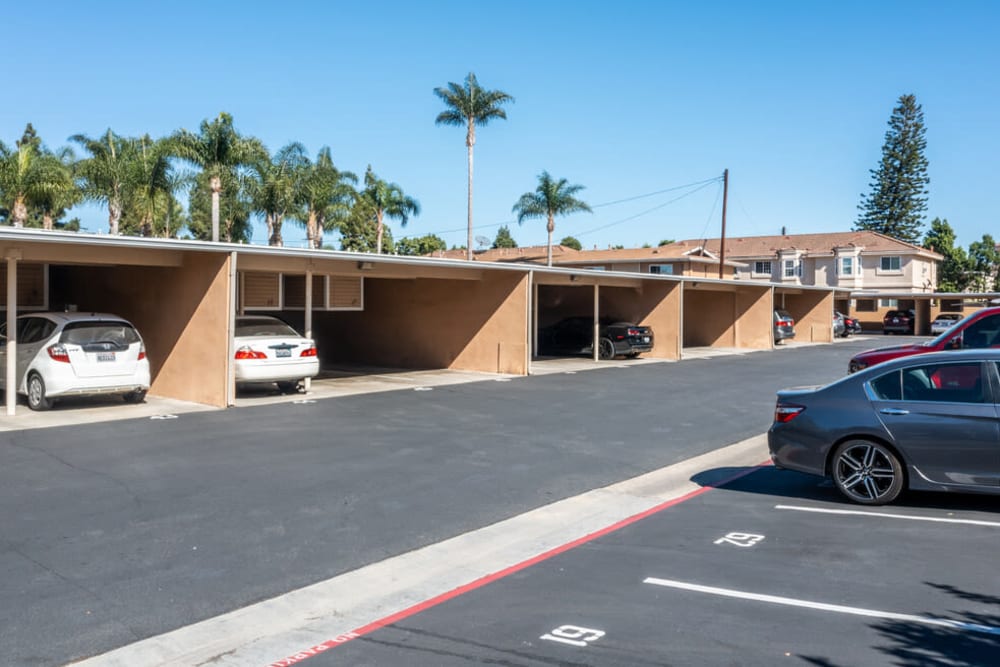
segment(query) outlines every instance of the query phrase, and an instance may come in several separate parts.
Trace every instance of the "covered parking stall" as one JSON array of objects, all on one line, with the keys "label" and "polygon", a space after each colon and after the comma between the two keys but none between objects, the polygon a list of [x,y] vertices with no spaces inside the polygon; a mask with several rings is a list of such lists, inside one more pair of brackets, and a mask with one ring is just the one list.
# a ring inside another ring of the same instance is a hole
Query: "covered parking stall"
[{"label": "covered parking stall", "polygon": [[773,286],[767,283],[751,283],[717,279],[686,280],[683,285],[683,344],[684,348],[707,347],[757,349],[770,349],[773,345]]},{"label": "covered parking stall", "polygon": [[453,261],[255,247],[246,247],[238,252],[238,311],[277,315],[316,340],[323,370],[346,365],[354,368],[449,369],[514,374],[527,374],[527,324],[529,275],[523,270],[505,265],[472,267]]},{"label": "covered parking stall", "polygon": [[[795,340],[807,342],[833,342],[833,313],[837,305],[850,292],[833,290],[827,288],[813,289],[806,287],[792,287],[776,286],[774,296],[775,308],[787,311],[795,322]],[[846,308],[842,312],[847,313]]]},{"label": "covered parking stall", "polygon": [[[652,351],[643,354],[646,358],[680,359],[680,325],[681,281],[677,278],[596,271],[555,269],[537,269],[532,272],[532,344],[533,358],[537,358],[539,349],[539,331],[569,317],[588,317],[594,324],[593,340],[597,339],[599,322],[605,318],[652,327],[654,344]],[[597,361],[598,353],[594,345],[593,358]]]},{"label": "covered parking stall", "polygon": [[[0,236],[0,255],[3,259],[4,306],[8,332],[13,330],[17,313],[46,310],[71,310],[113,313],[131,321],[142,334],[151,367],[151,394],[222,407],[227,404],[227,371],[230,348],[226,314],[231,310],[230,283],[235,256],[214,246],[192,243],[57,233],[29,230],[4,230]],[[14,390],[5,392],[6,415],[14,415],[16,398]],[[7,387],[15,385],[15,369],[12,363],[4,370]],[[16,356],[17,341],[12,337],[6,342],[8,359]]]}]

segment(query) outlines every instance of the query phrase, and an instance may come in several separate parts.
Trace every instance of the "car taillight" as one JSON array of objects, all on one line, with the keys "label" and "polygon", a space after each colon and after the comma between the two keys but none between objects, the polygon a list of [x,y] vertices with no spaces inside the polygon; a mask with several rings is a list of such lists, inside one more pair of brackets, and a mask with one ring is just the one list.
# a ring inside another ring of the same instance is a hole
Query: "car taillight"
[{"label": "car taillight", "polygon": [[144,343],[140,343],[140,346],[138,356],[138,360],[142,360],[146,358],[146,353],[144,345]]},{"label": "car taillight", "polygon": [[315,346],[311,346],[300,353],[300,357],[317,357],[317,351]]},{"label": "car taillight", "polygon": [[254,350],[248,346],[245,346],[238,349],[235,354],[235,360],[261,359],[267,359],[266,354]]},{"label": "car taillight", "polygon": [[66,348],[61,344],[57,343],[48,347],[47,352],[52,360],[65,363],[70,363],[70,359]]},{"label": "car taillight", "polygon": [[781,327],[788,326],[793,326],[794,324],[794,320],[778,320],[777,325]]},{"label": "car taillight", "polygon": [[804,406],[782,403],[777,403],[775,411],[775,422],[784,423],[790,422],[792,420],[805,410]]},{"label": "car taillight", "polygon": [[626,331],[629,336],[639,336],[641,332],[640,331],[639,329],[634,328],[630,328]]}]

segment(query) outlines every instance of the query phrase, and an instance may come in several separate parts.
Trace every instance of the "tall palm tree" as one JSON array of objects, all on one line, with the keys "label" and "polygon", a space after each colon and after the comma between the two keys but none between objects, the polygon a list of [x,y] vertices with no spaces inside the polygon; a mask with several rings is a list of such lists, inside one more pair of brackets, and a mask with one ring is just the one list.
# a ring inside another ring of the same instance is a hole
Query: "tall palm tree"
[{"label": "tall palm tree", "polygon": [[54,178],[50,188],[38,193],[33,197],[35,205],[42,217],[42,228],[48,230],[54,229],[56,220],[62,217],[66,210],[80,202],[82,198],[82,193],[75,183],[74,176],[75,167],[72,152],[68,149],[63,149],[57,153],[44,152],[40,159],[48,164],[43,168],[50,172]]},{"label": "tall palm tree", "polygon": [[125,198],[133,174],[132,170],[133,146],[130,139],[117,135],[109,128],[101,138],[95,139],[82,134],[73,135],[70,140],[80,145],[90,155],[77,163],[77,175],[81,185],[84,199],[105,204],[108,209],[109,233],[113,235],[119,234],[119,228],[125,205]]},{"label": "tall palm tree", "polygon": [[555,227],[554,217],[581,211],[591,212],[590,206],[584,202],[575,198],[575,194],[584,189],[583,185],[568,185],[566,178],[555,182],[546,170],[538,176],[539,184],[535,191],[523,194],[513,207],[512,212],[517,214],[517,220],[520,225],[526,218],[547,218],[548,245],[547,252],[547,265],[552,266],[552,240]]},{"label": "tall palm tree", "polygon": [[0,142],[0,204],[9,211],[9,222],[16,227],[24,227],[28,218],[28,207],[43,203],[45,199],[58,196],[67,187],[67,174],[65,166],[57,157],[46,152],[29,123],[21,140],[16,142],[13,149]]},{"label": "tall palm tree", "polygon": [[502,105],[515,101],[513,97],[503,91],[482,89],[474,74],[470,71],[463,84],[449,82],[447,87],[435,88],[434,93],[445,102],[448,108],[437,116],[435,124],[465,126],[468,166],[468,224],[467,259],[472,261],[473,235],[473,149],[476,137],[475,130],[477,125],[484,126],[491,120],[496,118],[507,119]]},{"label": "tall palm tree", "polygon": [[282,226],[286,216],[298,216],[297,207],[300,199],[299,188],[307,158],[304,147],[299,143],[293,142],[280,149],[272,159],[260,159],[252,165],[247,189],[251,198],[253,209],[264,217],[268,232],[268,244],[272,246],[283,246]]},{"label": "tall palm tree", "polygon": [[183,129],[170,137],[169,141],[173,154],[201,169],[209,177],[212,205],[212,241],[219,241],[220,213],[220,198],[224,180],[238,170],[259,162],[267,157],[267,152],[262,143],[255,138],[242,136],[234,129],[232,116],[224,111],[213,121],[203,120],[197,135]]},{"label": "tall palm tree", "polygon": [[334,165],[329,147],[322,147],[319,152],[315,162],[306,161],[299,187],[300,202],[304,210],[308,247],[312,249],[321,247],[323,232],[332,230],[337,223],[346,215],[350,208],[350,203],[356,194],[352,184],[357,183],[357,176],[350,172],[338,170]]},{"label": "tall palm tree", "polygon": [[376,253],[381,255],[382,249],[385,216],[400,220],[402,227],[406,226],[410,215],[420,215],[420,206],[418,201],[410,196],[406,196],[399,185],[381,180],[374,173],[370,164],[365,173],[365,188],[358,194],[362,205],[370,206],[374,213],[376,225]]},{"label": "tall palm tree", "polygon": [[134,216],[132,222],[137,228],[138,233],[143,236],[152,236],[154,232],[154,221],[159,210],[166,212],[176,183],[172,176],[172,167],[167,142],[163,140],[154,141],[147,134],[133,142],[130,180],[126,198],[127,216]]}]

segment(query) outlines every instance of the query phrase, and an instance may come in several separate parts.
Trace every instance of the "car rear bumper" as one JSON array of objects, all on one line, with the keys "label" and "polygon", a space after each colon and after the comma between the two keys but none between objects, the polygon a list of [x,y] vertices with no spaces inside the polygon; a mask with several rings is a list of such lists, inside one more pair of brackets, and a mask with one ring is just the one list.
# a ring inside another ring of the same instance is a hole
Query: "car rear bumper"
[{"label": "car rear bumper", "polygon": [[319,360],[315,356],[310,358],[292,359],[276,363],[262,363],[260,361],[240,360],[235,361],[235,380],[239,383],[292,381],[315,377],[319,371]]},{"label": "car rear bumper", "polygon": [[148,369],[131,375],[107,377],[62,377],[42,374],[42,378],[45,383],[45,396],[52,398],[61,396],[111,394],[123,394],[135,391],[148,391],[150,384],[150,377]]}]

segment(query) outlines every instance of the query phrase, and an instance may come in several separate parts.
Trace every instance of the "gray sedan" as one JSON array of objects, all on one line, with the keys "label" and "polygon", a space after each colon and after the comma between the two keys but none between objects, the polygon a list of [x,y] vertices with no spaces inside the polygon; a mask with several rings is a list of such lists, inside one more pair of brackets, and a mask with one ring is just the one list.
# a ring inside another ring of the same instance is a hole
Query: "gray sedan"
[{"label": "gray sedan", "polygon": [[904,489],[1000,493],[1000,354],[1000,350],[972,350],[918,355],[882,363],[822,387],[778,391],[774,423],[767,433],[771,458],[777,467],[830,477],[843,495],[860,504],[877,505],[894,501]]}]

